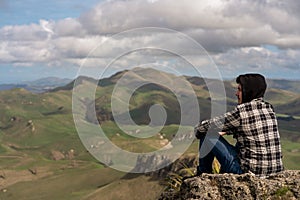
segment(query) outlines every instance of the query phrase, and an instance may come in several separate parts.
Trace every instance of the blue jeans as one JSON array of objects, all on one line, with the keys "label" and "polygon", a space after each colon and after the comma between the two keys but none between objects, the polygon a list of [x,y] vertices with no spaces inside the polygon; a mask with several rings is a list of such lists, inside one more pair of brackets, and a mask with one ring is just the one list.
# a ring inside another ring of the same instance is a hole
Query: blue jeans
[{"label": "blue jeans", "polygon": [[197,168],[197,174],[206,173],[212,173],[212,163],[215,156],[219,162],[221,166],[220,173],[227,173],[242,174],[243,170],[241,169],[239,160],[237,152],[237,147],[230,144],[221,136],[217,133],[218,134],[209,134],[201,136],[200,135],[199,156],[199,165]]}]

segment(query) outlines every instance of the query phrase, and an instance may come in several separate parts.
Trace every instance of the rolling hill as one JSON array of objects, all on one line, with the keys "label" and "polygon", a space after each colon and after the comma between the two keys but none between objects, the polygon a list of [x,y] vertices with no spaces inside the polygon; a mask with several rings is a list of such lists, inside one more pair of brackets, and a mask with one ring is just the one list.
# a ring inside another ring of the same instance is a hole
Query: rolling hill
[{"label": "rolling hill", "polygon": [[268,78],[267,83],[270,88],[280,89],[297,93],[300,93],[300,81],[298,80],[293,80],[277,79],[269,79]]},{"label": "rolling hill", "polygon": [[[75,80],[67,84],[47,92],[39,93],[33,93],[24,89],[15,89],[0,91],[0,199],[97,199],[101,198],[106,199],[156,199],[163,189],[159,183],[160,179],[142,175],[135,175],[119,172],[104,165],[90,155],[79,139],[73,120],[72,109],[72,91]],[[78,77],[77,82],[81,84],[86,82],[97,84],[95,104],[85,100],[86,106],[95,106],[97,117],[96,122],[88,111],[84,114],[88,123],[100,123],[108,138],[116,145],[123,149],[134,152],[149,152],[166,146],[178,129],[181,114],[180,105],[171,89],[158,83],[148,83],[143,85],[135,90],[129,101],[129,111],[132,118],[137,124],[144,125],[151,121],[148,113],[151,106],[158,104],[165,108],[167,115],[166,125],[158,134],[148,138],[137,138],[127,135],[115,124],[111,109],[111,98],[115,85],[128,71],[121,71],[107,78],[98,81],[88,77]],[[300,112],[299,108],[300,94],[295,88],[298,82],[289,82],[284,88],[270,87],[266,94],[266,99],[273,104],[278,115],[284,155],[284,161],[286,169],[299,169],[300,163],[299,155],[300,147]],[[159,77],[164,77],[159,81],[169,81],[178,91],[184,101],[190,92],[186,87],[180,87],[177,83],[182,83],[177,76],[156,70],[139,68],[132,71],[124,82],[135,85],[145,80],[155,80]],[[220,84],[219,80],[209,79],[205,81],[201,77],[184,77],[196,93],[201,118],[209,118],[211,110],[210,96],[207,84]],[[233,81],[224,81],[227,98],[227,109],[231,109],[236,104],[235,91],[235,85]],[[197,155],[197,141],[187,150]],[[277,86],[282,81],[282,85],[286,85],[285,80],[275,80]],[[188,106],[188,112],[196,108]],[[217,102],[217,106],[222,106],[222,102]],[[195,125],[192,119],[189,125]],[[122,117],[123,113],[119,113],[118,117]]]},{"label": "rolling hill", "polygon": [[[148,112],[151,105],[160,104],[166,109],[169,117],[166,122],[166,124],[180,124],[180,104],[171,90],[161,85],[153,83],[150,83],[138,88],[133,94],[130,100],[130,113],[134,121],[139,124],[149,124],[149,119]],[[280,114],[295,116],[300,116],[300,106],[298,106],[300,99],[300,93],[293,91],[299,81],[289,81],[285,84],[285,80],[274,80],[276,88],[271,87],[273,84],[267,89],[265,96],[265,100],[273,104],[277,113]],[[112,116],[110,101],[114,86],[126,71],[122,71],[110,77],[98,82],[100,97],[96,99],[96,110],[99,122],[107,120],[114,120]],[[198,77],[189,77],[185,76],[184,78],[190,83],[197,96],[201,119],[205,119],[210,117],[211,105],[210,95],[207,85],[215,85],[222,84],[219,80],[209,79],[205,79]],[[143,78],[143,74],[150,74],[148,79],[154,79],[161,76],[167,79],[175,80],[175,75],[151,69],[146,70],[137,68],[131,72],[135,74],[130,78],[130,84],[138,84],[135,82],[141,82]],[[236,84],[232,81],[225,81],[223,82],[226,93],[227,107],[228,111],[236,105],[236,99],[235,95],[236,89]],[[289,89],[287,90],[281,89],[277,86],[282,82],[283,87]],[[190,91],[181,91],[185,95],[189,95]],[[221,106],[223,102],[221,102],[216,104],[216,106]],[[269,83],[273,83],[272,80],[268,80]],[[188,109],[194,109],[193,107]]]}]

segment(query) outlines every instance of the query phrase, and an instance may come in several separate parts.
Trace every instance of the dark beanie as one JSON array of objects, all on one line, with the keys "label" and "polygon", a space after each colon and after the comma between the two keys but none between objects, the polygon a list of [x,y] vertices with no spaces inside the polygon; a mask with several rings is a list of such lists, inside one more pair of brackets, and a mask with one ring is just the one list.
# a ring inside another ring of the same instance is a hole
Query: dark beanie
[{"label": "dark beanie", "polygon": [[261,74],[242,74],[244,75],[240,75],[236,78],[236,82],[239,84],[241,84],[242,90],[242,103],[244,103],[252,101],[254,99],[258,98],[263,97],[267,87],[265,79]]}]

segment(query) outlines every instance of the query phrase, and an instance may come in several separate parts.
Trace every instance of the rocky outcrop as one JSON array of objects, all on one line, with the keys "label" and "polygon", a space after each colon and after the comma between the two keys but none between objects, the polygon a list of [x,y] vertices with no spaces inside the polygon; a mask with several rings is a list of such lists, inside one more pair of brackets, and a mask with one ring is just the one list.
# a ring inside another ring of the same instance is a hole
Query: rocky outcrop
[{"label": "rocky outcrop", "polygon": [[197,154],[190,153],[192,154],[187,154],[183,156],[178,159],[173,163],[157,171],[151,173],[150,175],[155,177],[163,179],[169,176],[170,173],[175,173],[183,177],[192,175],[188,173],[186,169],[189,169],[194,172],[196,171],[196,166],[198,165],[198,161]]},{"label": "rocky outcrop", "polygon": [[52,150],[51,152],[51,156],[53,160],[58,161],[56,160],[61,160],[65,159],[65,155],[61,152],[57,150]]},{"label": "rocky outcrop", "polygon": [[[172,163],[172,159],[174,159],[175,155],[169,157],[166,155],[149,155],[151,156],[146,155],[142,155],[137,158],[137,163],[134,169],[133,168],[133,172],[143,172],[150,176],[160,179],[164,179],[169,176],[168,175],[168,174],[173,173],[180,174],[180,176],[184,176],[188,175],[185,170],[187,168],[191,168],[192,171],[195,171],[195,166],[197,166],[198,159],[197,158],[196,154],[191,153],[193,154],[189,154],[182,156]],[[156,171],[151,170],[156,168],[162,168]]]},{"label": "rocky outcrop", "polygon": [[75,157],[75,153],[74,149],[71,149],[65,153],[57,150],[51,150],[51,158],[56,161],[61,160],[65,160],[65,159],[69,160],[73,160]]},{"label": "rocky outcrop", "polygon": [[167,191],[162,194],[159,199],[162,200],[172,200],[176,199],[189,200],[197,199],[202,200],[209,200],[213,199],[222,200],[236,199],[241,200],[281,200],[279,199],[286,200],[300,199],[300,171],[286,170],[286,171],[279,173],[268,178],[258,178],[251,174],[244,174],[240,175],[230,174],[202,174],[201,176],[185,179],[182,183],[179,191]]}]

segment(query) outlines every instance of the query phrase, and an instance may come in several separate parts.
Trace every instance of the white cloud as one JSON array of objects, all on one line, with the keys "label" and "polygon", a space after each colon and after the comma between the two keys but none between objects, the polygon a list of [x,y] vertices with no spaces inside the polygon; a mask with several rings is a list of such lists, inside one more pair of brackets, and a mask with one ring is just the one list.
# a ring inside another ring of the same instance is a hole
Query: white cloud
[{"label": "white cloud", "polygon": [[84,29],[83,28],[81,23],[76,19],[71,18],[67,18],[62,20],[61,20],[57,22],[55,26],[55,30],[53,31],[57,32],[55,33],[61,37],[68,36],[74,36],[81,37],[85,35],[86,34]]},{"label": "white cloud", "polygon": [[225,76],[229,77],[233,75],[232,72],[242,73],[249,72],[258,72],[265,73],[269,75],[275,73],[277,78],[281,75],[282,76],[289,72],[289,77],[293,72],[292,76],[295,78],[299,74],[300,66],[300,51],[291,49],[287,50],[283,50],[278,49],[274,51],[264,47],[245,47],[247,48],[233,49],[226,52],[215,55],[213,57],[217,65],[221,70]]},{"label": "white cloud", "polygon": [[163,0],[151,2],[151,1],[131,0],[133,1],[111,1],[100,4],[89,12],[82,15],[78,20],[89,34],[106,34],[117,33],[131,28],[155,26],[169,28],[184,32],[194,32],[200,35],[192,35],[199,41],[205,44],[205,47],[214,51],[217,50],[216,46],[223,50],[232,47],[259,45],[262,44],[273,44],[285,48],[300,48],[300,43],[298,40],[300,37],[300,19],[299,15],[292,11],[297,3],[292,1],[288,3],[279,3],[276,1],[271,1],[209,0],[197,1],[189,0],[185,1]]},{"label": "white cloud", "polygon": [[63,37],[57,38],[52,41],[52,43],[55,47],[55,50],[59,53],[62,58],[83,58],[87,57],[92,50],[103,40],[103,37],[99,36],[93,36],[89,37],[81,37],[83,38],[77,37]]},{"label": "white cloud", "polygon": [[[290,0],[284,1],[262,0],[204,0],[200,1],[188,0],[184,1],[178,0],[153,0],[149,1],[137,0],[123,1],[109,1],[99,4],[78,18],[68,18],[56,21],[40,20],[39,24],[5,26],[0,29],[0,62],[25,63],[43,62],[49,64],[53,63],[68,62],[78,66],[86,56],[90,55],[91,50],[100,45],[93,55],[89,65],[94,64],[98,66],[107,63],[108,59],[113,59],[128,49],[141,48],[151,45],[159,45],[163,44],[170,49],[176,49],[190,56],[194,56],[195,49],[180,39],[180,34],[154,32],[138,35],[128,35],[124,38],[118,37],[110,40],[104,46],[104,41],[112,35],[132,28],[151,27],[162,27],[177,30],[190,36],[203,46],[224,69],[235,69],[245,67],[253,67],[258,70],[260,69],[279,68],[283,67],[298,70],[299,65],[300,39],[300,1]],[[132,56],[127,61],[123,60],[120,65],[125,66],[135,62],[140,63],[134,59],[142,59],[140,56]],[[267,44],[276,46],[281,49],[278,53],[262,47]],[[164,60],[162,52],[153,52],[153,56],[158,60]],[[144,54],[143,59],[148,60]]]},{"label": "white cloud", "polygon": [[49,21],[44,20],[40,20],[40,24],[44,31],[45,31],[51,35],[54,34],[53,29],[52,31],[53,27],[53,23],[52,25]]},{"label": "white cloud", "polygon": [[29,25],[21,25],[9,26],[5,26],[0,29],[0,35],[1,41],[5,40],[9,42],[12,41],[30,41],[43,40],[47,38],[47,32],[43,29],[41,25],[37,24],[31,24]]}]

